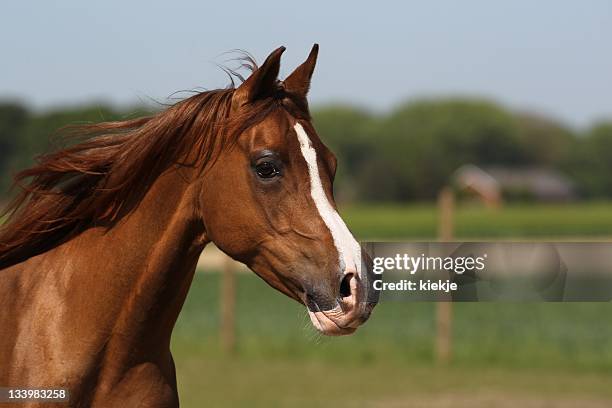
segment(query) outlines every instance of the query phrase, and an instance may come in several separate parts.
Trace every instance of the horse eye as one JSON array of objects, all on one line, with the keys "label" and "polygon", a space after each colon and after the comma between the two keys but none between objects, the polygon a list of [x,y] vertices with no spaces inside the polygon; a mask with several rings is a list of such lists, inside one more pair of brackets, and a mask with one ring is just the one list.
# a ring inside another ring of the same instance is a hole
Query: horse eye
[{"label": "horse eye", "polygon": [[272,178],[280,174],[280,170],[276,167],[274,163],[267,161],[268,162],[263,162],[256,165],[256,171],[259,177],[264,178]]}]

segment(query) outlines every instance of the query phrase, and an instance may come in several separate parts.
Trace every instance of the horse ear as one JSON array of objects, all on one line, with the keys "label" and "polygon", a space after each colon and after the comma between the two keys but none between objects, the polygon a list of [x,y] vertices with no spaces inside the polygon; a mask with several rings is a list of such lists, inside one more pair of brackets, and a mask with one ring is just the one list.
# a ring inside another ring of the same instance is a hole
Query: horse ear
[{"label": "horse ear", "polygon": [[286,48],[282,46],[272,52],[266,59],[263,64],[250,75],[235,91],[232,100],[232,108],[237,109],[244,105],[252,102],[258,99],[266,97],[274,91],[280,67],[280,59],[282,54]]},{"label": "horse ear", "polygon": [[284,81],[285,87],[288,91],[300,97],[306,98],[308,92],[310,87],[311,78],[313,74],[316,63],[319,48],[318,44],[314,44],[310,53],[306,61],[296,68]]}]

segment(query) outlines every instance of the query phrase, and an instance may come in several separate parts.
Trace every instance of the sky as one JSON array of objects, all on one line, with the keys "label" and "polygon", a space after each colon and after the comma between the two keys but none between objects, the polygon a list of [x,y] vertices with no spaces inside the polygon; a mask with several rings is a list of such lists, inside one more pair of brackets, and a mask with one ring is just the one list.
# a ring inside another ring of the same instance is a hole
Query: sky
[{"label": "sky", "polygon": [[421,97],[474,96],[490,98],[512,109],[536,111],[576,127],[585,127],[600,119],[612,118],[612,1],[521,0],[505,1],[476,0],[454,1],[375,1],[359,7],[356,1],[328,1],[289,2],[268,1],[234,2],[193,0],[161,1],[5,0],[0,7],[0,99],[17,98],[38,109],[103,101],[120,105],[165,100],[175,91],[200,87],[212,89],[226,86],[228,77],[215,65],[228,59],[227,51],[241,49],[249,51],[260,63],[275,47],[286,45],[280,77],[288,74],[306,57],[314,41],[322,46],[310,94],[311,104],[348,103],[376,111],[388,111],[401,102]]}]

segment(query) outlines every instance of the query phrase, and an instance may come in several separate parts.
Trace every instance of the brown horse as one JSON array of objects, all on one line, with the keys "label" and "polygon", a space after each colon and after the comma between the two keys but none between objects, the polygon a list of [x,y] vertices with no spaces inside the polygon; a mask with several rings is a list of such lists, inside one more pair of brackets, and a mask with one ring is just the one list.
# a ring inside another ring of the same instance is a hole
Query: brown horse
[{"label": "brown horse", "polygon": [[80,143],[41,157],[37,165],[16,176],[24,188],[9,208],[9,219],[0,231],[0,387],[58,387],[70,390],[70,406],[121,407],[170,407],[178,405],[175,370],[169,347],[173,327],[188,292],[200,253],[208,242],[214,242],[223,252],[244,263],[275,289],[306,305],[315,328],[327,335],[350,334],[367,319],[377,299],[370,287],[369,262],[337,212],[331,191],[337,159],[322,143],[311,124],[306,97],[319,49],[315,44],[307,60],[282,82],[277,79],[283,46],[275,51],[240,86],[200,93],[182,101],[160,113],[147,118],[92,125],[79,130],[90,137]]}]

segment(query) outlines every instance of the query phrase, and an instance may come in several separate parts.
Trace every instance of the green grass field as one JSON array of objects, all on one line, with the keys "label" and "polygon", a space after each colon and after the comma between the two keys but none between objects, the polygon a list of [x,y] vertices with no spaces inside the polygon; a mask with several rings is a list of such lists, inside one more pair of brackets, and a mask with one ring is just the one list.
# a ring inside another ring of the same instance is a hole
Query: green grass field
[{"label": "green grass field", "polygon": [[[612,326],[607,323],[612,311],[612,304],[603,303],[545,304],[456,304],[454,311],[454,361],[449,367],[436,367],[433,359],[434,305],[430,303],[383,303],[377,307],[370,321],[353,336],[338,338],[321,337],[314,332],[302,306],[276,292],[253,275],[239,275],[237,314],[237,349],[234,355],[224,355],[218,343],[218,274],[197,274],[174,334],[172,347],[175,357],[183,406],[328,406],[334,404],[342,406],[504,406],[501,402],[538,406],[605,406],[612,402]],[[466,404],[444,405],[449,398]]]},{"label": "green grass field", "polygon": [[[458,205],[455,214],[455,234],[458,239],[523,238],[536,237],[541,239],[567,237],[612,237],[612,202],[581,202],[565,204],[517,204],[507,205],[497,209],[489,209],[476,205]],[[404,206],[390,205],[347,206],[340,209],[347,223],[358,238],[363,240],[424,239],[431,239],[436,237],[438,215],[436,207],[430,204]]]},{"label": "green grass field", "polygon": [[[239,275],[237,314],[237,349],[234,355],[225,355],[219,346],[218,274],[197,274],[173,336],[172,348],[175,358],[182,406],[314,407],[323,406],[375,407],[612,407],[612,303],[454,304],[454,322],[453,363],[445,368],[436,366],[433,359],[434,305],[430,303],[383,303],[376,308],[370,321],[353,336],[340,338],[324,338],[314,332],[303,307],[270,288],[253,275]],[[509,205],[494,211],[475,206],[459,206],[456,211],[455,234],[458,239],[514,239],[609,240],[612,235],[612,203],[592,203]],[[433,205],[388,205],[343,207],[340,211],[359,240],[430,240],[436,238],[437,210]]]}]

